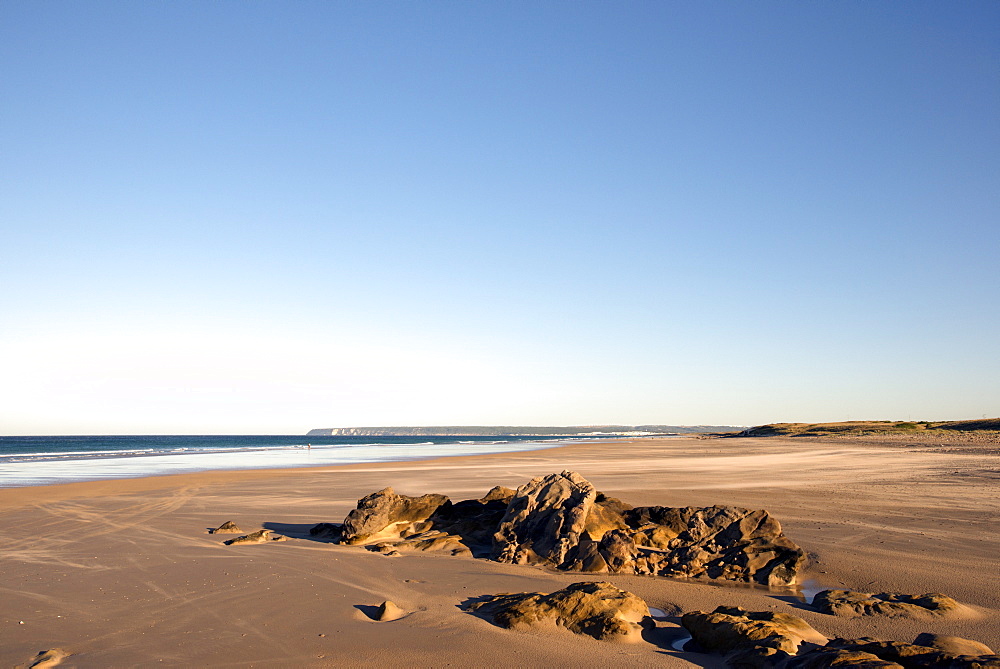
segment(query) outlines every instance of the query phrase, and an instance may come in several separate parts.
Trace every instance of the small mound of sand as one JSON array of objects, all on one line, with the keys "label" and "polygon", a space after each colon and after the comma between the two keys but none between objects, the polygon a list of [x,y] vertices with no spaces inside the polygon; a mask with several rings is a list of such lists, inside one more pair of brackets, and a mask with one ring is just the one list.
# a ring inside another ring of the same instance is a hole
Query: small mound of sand
[{"label": "small mound of sand", "polygon": [[60,648],[55,648],[48,650],[39,652],[37,656],[26,666],[30,668],[41,669],[49,667],[54,667],[60,664],[62,660],[72,654]]},{"label": "small mound of sand", "polygon": [[407,612],[391,601],[387,600],[380,604],[375,614],[375,620],[383,622],[397,620],[407,615]]}]

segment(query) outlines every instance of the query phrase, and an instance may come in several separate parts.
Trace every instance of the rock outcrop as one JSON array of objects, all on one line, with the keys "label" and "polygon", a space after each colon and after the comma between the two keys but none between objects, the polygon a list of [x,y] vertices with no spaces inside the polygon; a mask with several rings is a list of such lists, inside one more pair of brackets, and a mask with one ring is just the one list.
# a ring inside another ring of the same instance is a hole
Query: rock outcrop
[{"label": "rock outcrop", "polygon": [[727,655],[730,664],[774,665],[796,654],[803,642],[820,645],[827,643],[828,639],[800,618],[789,614],[774,612],[750,612],[738,607],[720,606],[710,613],[696,611],[683,614],[681,621],[696,643],[707,651]]},{"label": "rock outcrop", "polygon": [[403,496],[388,488],[362,498],[343,524],[343,544],[367,544],[374,550],[389,554],[405,550],[438,551],[482,556],[510,564],[535,564],[570,571],[713,578],[780,586],[793,584],[806,560],[805,553],[782,533],[780,524],[765,511],[726,506],[706,507],[633,507],[620,500],[602,495],[592,484],[576,472],[566,471],[533,479],[516,490],[497,486],[480,499],[452,503],[445,495]]},{"label": "rock outcrop", "polygon": [[813,606],[821,612],[842,617],[853,617],[874,615],[892,617],[903,617],[926,618],[937,616],[945,616],[959,612],[963,607],[953,599],[940,593],[929,593],[921,595],[910,595],[899,593],[883,593],[871,594],[845,590],[824,590],[816,595],[813,600]]},{"label": "rock outcrop", "polygon": [[503,628],[520,629],[539,624],[554,623],[578,634],[585,634],[600,640],[623,641],[641,641],[642,623],[649,615],[648,607],[642,599],[605,582],[578,582],[550,594],[533,593],[503,594],[488,596],[467,604],[466,609],[484,615]]}]

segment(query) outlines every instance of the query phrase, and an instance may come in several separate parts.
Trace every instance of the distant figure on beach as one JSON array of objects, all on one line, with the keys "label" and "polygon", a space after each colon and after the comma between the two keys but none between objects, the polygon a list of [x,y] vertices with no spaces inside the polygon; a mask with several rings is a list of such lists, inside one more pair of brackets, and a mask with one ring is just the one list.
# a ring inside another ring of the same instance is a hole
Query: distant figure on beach
[{"label": "distant figure on beach", "polygon": [[311,443],[307,443],[307,450],[311,450]]}]

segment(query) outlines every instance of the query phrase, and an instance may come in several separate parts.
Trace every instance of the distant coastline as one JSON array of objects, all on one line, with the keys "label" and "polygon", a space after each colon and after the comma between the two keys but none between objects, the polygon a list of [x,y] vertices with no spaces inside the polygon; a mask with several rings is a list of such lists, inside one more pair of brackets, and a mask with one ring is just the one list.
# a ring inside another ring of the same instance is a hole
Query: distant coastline
[{"label": "distant coastline", "polygon": [[740,432],[746,428],[739,426],[698,425],[694,426],[659,425],[590,425],[584,426],[438,426],[358,427],[322,428],[309,430],[306,436],[495,436],[550,436],[554,437],[585,436],[644,436]]}]

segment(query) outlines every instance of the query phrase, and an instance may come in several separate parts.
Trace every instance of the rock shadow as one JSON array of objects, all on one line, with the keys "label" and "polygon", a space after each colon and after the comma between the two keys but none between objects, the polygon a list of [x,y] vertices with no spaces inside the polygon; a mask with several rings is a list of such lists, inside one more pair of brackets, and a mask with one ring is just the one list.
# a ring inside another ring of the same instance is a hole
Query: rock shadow
[{"label": "rock shadow", "polygon": [[772,595],[773,599],[780,601],[790,606],[791,608],[803,611],[814,612],[812,613],[818,612],[818,609],[807,603],[804,596],[789,594],[784,594],[780,595]]},{"label": "rock shadow", "polygon": [[643,640],[659,648],[659,652],[681,658],[699,666],[721,666],[725,664],[716,661],[720,658],[711,656],[703,651],[692,638],[690,633],[682,626],[680,615],[664,617],[657,616],[652,618],[656,622],[667,622],[676,625],[676,627],[667,627],[651,626],[644,628],[642,635]]},{"label": "rock shadow", "polygon": [[499,626],[494,622],[492,614],[487,612],[483,609],[476,607],[475,605],[484,603],[494,599],[496,595],[483,595],[466,598],[455,607],[468,614],[486,621],[495,626]]},{"label": "rock shadow", "polygon": [[380,607],[375,605],[368,605],[358,604],[353,607],[373,621],[379,622],[379,613]]},{"label": "rock shadow", "polygon": [[339,543],[343,526],[339,523],[297,524],[272,522],[264,522],[262,527],[279,534],[298,539],[303,539],[323,543]]}]

